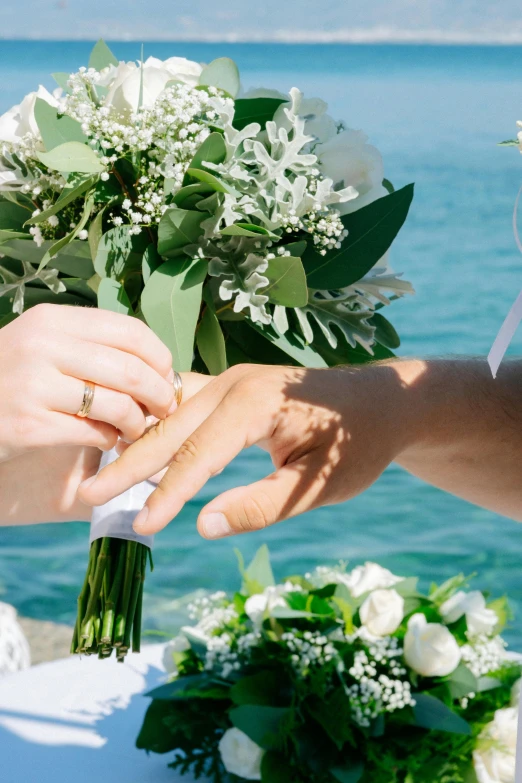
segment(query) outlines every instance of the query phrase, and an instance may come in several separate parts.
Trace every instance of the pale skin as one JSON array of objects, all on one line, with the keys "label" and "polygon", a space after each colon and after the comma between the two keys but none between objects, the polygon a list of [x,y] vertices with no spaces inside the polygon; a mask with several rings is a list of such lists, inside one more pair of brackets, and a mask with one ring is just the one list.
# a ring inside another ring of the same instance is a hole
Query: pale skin
[{"label": "pale skin", "polygon": [[135,529],[142,534],[156,533],[167,525],[206,482],[220,471],[244,448],[256,443],[270,452],[276,471],[251,485],[228,490],[203,507],[198,519],[198,531],[206,538],[214,539],[263,528],[316,507],[348,500],[367,489],[393,460],[431,484],[494,511],[522,522],[522,483],[519,478],[522,453],[522,361],[506,363],[494,381],[484,360],[406,360],[379,363],[362,367],[321,370],[240,365],[207,382],[201,390],[124,452],[120,459],[83,483],[78,494],[83,503],[97,506],[158,471],[169,468],[134,523]]}]

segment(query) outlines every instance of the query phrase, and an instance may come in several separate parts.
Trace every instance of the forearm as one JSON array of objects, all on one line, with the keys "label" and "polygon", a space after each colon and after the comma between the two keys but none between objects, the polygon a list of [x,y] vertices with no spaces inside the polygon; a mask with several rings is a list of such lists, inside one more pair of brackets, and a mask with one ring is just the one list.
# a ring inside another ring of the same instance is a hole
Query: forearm
[{"label": "forearm", "polygon": [[71,447],[62,446],[37,450],[0,463],[0,525],[16,525],[46,522],[58,522],[78,520],[90,520],[91,510],[77,499],[77,489],[82,480],[96,472],[102,452],[95,448]]},{"label": "forearm", "polygon": [[486,508],[522,521],[522,361],[507,362],[501,369],[497,379],[493,379],[485,360],[459,360],[407,361],[393,363],[400,380],[400,414],[405,425],[406,441],[396,461],[411,473],[436,486]]}]

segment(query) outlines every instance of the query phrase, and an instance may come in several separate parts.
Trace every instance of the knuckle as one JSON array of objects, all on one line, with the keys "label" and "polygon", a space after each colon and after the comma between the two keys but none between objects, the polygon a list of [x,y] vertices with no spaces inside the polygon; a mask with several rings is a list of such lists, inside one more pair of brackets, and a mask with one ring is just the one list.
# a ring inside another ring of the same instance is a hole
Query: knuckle
[{"label": "knuckle", "polygon": [[233,527],[239,532],[251,532],[261,530],[274,522],[275,520],[273,504],[269,497],[264,494],[252,495],[245,496],[237,510],[230,521]]},{"label": "knuckle", "polygon": [[141,384],[142,378],[141,366],[137,359],[129,356],[126,360],[123,372],[126,385],[133,390],[138,388]]},{"label": "knuckle", "polygon": [[117,405],[116,420],[120,423],[127,422],[125,421],[129,420],[134,410],[134,406],[135,404],[130,396],[126,395],[122,395]]},{"label": "knuckle", "polygon": [[192,462],[199,454],[199,449],[193,438],[188,438],[181,446],[173,457],[172,463],[180,466],[184,466]]}]

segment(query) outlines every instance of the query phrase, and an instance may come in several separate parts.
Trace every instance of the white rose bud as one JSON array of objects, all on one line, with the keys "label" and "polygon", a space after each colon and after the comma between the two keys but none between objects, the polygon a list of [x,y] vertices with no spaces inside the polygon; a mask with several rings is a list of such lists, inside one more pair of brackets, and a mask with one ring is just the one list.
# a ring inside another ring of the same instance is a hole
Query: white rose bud
[{"label": "white rose bud", "polygon": [[517,732],[518,712],[516,708],[510,707],[496,711],[492,722],[487,725],[479,736],[476,749],[473,753],[473,760],[475,772],[479,783],[514,783],[515,777],[515,767]]},{"label": "white rose bud", "polygon": [[261,627],[264,619],[267,614],[269,615],[272,610],[277,607],[287,607],[287,604],[282,595],[288,591],[285,585],[278,585],[265,588],[264,592],[260,594],[256,594],[248,598],[245,604],[245,611],[256,627]]},{"label": "white rose bud", "polygon": [[265,751],[255,743],[245,734],[237,728],[230,728],[224,734],[219,743],[219,749],[222,761],[227,771],[228,772],[247,780],[261,780],[261,762]]},{"label": "white rose bud", "polygon": [[490,634],[498,623],[498,617],[494,610],[487,608],[485,599],[483,595],[480,591],[472,591],[468,593],[459,590],[441,606],[440,611],[446,623],[454,623],[465,614],[468,630],[471,636],[475,636],[481,634]]},{"label": "white rose bud", "polygon": [[440,677],[448,675],[455,670],[461,660],[461,654],[458,644],[449,630],[444,625],[436,623],[428,623],[424,614],[417,613],[412,616],[408,623],[408,629],[404,641],[404,657],[408,666],[416,672],[426,677]]},{"label": "white rose bud", "polygon": [[12,142],[16,143],[20,139],[29,132],[37,135],[39,131],[34,114],[34,110],[37,98],[41,98],[54,107],[58,107],[58,102],[44,87],[40,85],[37,91],[29,93],[20,104],[13,107],[0,117],[0,141]]},{"label": "white rose bud", "polygon": [[350,573],[342,576],[340,581],[348,587],[352,595],[356,598],[372,590],[390,587],[398,582],[402,581],[402,577],[396,576],[386,569],[376,563],[366,562],[364,565],[358,566]]},{"label": "white rose bud", "polygon": [[374,591],[366,598],[359,611],[362,624],[375,636],[385,636],[394,633],[400,625],[404,616],[404,598],[398,594],[396,590],[392,589],[379,589]]}]

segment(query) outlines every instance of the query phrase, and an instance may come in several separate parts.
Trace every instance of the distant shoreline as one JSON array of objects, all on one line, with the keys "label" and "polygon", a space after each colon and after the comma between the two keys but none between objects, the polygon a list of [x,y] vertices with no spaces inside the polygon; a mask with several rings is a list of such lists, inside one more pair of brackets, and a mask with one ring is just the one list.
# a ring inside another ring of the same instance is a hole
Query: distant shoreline
[{"label": "distant shoreline", "polygon": [[376,31],[357,31],[319,34],[294,32],[287,35],[284,30],[271,36],[243,37],[237,33],[226,36],[215,34],[203,35],[197,38],[180,36],[140,37],[122,34],[118,36],[106,35],[101,31],[93,35],[78,37],[53,37],[31,36],[23,38],[0,35],[0,41],[18,43],[71,43],[92,42],[103,36],[108,42],[123,43],[139,42],[144,43],[224,44],[229,45],[307,45],[312,46],[323,45],[386,46],[481,47],[485,46],[512,47],[522,46],[522,31],[518,34],[483,37],[478,34],[441,34],[436,31],[421,34],[410,32],[391,34],[380,34]]}]

